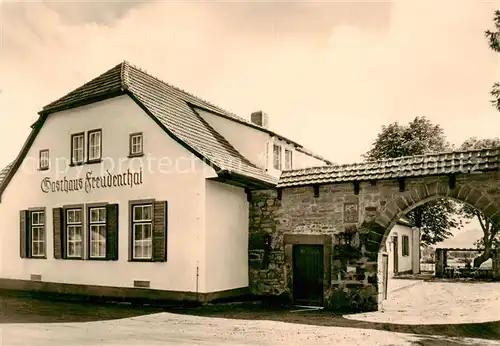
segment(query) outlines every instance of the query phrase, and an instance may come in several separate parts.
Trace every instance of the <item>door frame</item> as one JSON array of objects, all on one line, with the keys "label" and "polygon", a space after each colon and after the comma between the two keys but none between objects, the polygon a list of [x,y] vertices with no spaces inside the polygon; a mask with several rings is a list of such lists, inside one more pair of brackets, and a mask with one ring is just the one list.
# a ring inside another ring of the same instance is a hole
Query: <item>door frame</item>
[{"label": "door frame", "polygon": [[[284,234],[285,262],[285,279],[287,288],[293,299],[293,245],[323,245],[323,267],[324,271],[323,282],[323,297],[326,297],[331,286],[331,259],[333,248],[333,236],[330,234]],[[323,306],[324,304],[324,298],[323,300]]]}]

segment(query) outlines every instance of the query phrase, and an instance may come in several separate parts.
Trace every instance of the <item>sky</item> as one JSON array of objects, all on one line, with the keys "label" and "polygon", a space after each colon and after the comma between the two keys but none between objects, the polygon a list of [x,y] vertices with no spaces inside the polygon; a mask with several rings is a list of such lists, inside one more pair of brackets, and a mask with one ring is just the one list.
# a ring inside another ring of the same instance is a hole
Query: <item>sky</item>
[{"label": "sky", "polygon": [[420,1],[366,2],[218,1],[92,1],[78,2],[12,1],[0,0],[0,115],[4,125],[0,130],[0,139],[4,144],[0,157],[0,167],[14,159],[29,133],[30,127],[42,107],[122,61],[126,60],[160,78],[248,119],[252,111],[262,110],[269,114],[271,128],[337,163],[348,163],[362,160],[361,155],[369,149],[382,125],[397,121],[405,124],[417,116],[424,116],[443,127],[449,140],[457,145],[470,136],[491,137],[500,135],[500,115],[491,105],[489,91],[492,83],[499,79],[499,56],[488,49],[484,33],[491,25],[495,2],[424,0]]}]

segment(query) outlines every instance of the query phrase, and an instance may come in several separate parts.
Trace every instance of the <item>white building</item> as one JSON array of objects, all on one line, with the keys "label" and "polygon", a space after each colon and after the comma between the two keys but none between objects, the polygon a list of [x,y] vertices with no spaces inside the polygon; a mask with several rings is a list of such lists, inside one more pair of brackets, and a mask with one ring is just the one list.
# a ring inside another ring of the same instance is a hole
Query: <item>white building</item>
[{"label": "white building", "polygon": [[248,285],[248,214],[247,189],[274,186],[282,170],[324,165],[330,162],[310,152],[297,143],[270,130],[266,113],[252,113],[252,123],[153,77],[124,61],[95,79],[43,108],[16,160],[0,173],[0,287],[44,290],[106,296],[120,296],[203,301],[242,293]]},{"label": "white building", "polygon": [[388,257],[388,273],[389,277],[392,277],[403,274],[416,274],[420,273],[420,230],[416,227],[408,220],[406,218],[402,218],[392,229],[386,240],[386,250]]}]

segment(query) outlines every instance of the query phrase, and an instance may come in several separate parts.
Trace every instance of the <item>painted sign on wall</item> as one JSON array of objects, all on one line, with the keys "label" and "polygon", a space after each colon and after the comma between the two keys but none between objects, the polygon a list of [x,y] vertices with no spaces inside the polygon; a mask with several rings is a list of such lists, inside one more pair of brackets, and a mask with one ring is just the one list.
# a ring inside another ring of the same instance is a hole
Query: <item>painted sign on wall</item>
[{"label": "painted sign on wall", "polygon": [[63,179],[53,179],[49,177],[46,177],[41,180],[40,185],[41,190],[45,193],[68,192],[82,191],[89,193],[94,189],[98,189],[116,187],[134,187],[143,183],[143,172],[141,167],[138,172],[131,172],[130,169],[123,173],[112,174],[107,169],[105,174],[98,176],[93,175],[92,171],[87,172],[84,178],[71,178],[63,177]]}]

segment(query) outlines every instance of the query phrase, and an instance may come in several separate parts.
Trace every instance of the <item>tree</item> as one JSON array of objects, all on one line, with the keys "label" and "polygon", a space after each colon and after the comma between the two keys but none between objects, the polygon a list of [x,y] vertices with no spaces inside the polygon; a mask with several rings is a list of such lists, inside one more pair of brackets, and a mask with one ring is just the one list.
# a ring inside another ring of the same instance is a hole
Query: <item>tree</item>
[{"label": "tree", "polygon": [[[500,11],[496,10],[494,13],[493,21],[495,29],[493,32],[489,30],[485,31],[485,35],[488,41],[489,47],[495,52],[500,52]],[[493,97],[492,103],[496,109],[500,111],[500,84],[498,82],[494,84],[490,93]]]},{"label": "tree", "polygon": [[[435,152],[440,152],[451,150],[451,146],[447,141],[444,135],[443,129],[438,125],[432,124],[429,120],[424,117],[417,117],[407,125],[402,125],[397,122],[382,127],[382,131],[378,135],[371,148],[363,157],[370,161],[404,156],[419,155]],[[446,239],[453,234],[449,230],[461,226],[461,220],[456,218],[456,214],[458,209],[458,204],[449,199],[436,199],[413,209],[406,215],[421,231],[421,242],[424,247],[429,245],[438,243]]]},{"label": "tree", "polygon": [[[476,242],[475,245],[478,249],[485,249],[479,256],[474,259],[474,267],[478,267],[492,256],[492,250],[500,245],[500,232],[499,228],[494,226],[490,221],[481,211],[469,205],[463,204],[462,208],[459,211],[465,218],[470,220],[476,218],[481,226],[483,233],[483,237]],[[465,150],[500,147],[500,138],[486,139],[477,139],[476,136],[468,139],[461,145],[460,150]]]}]

